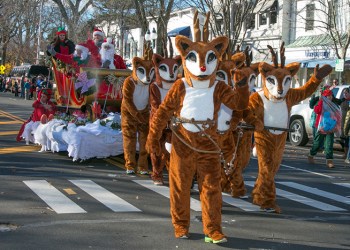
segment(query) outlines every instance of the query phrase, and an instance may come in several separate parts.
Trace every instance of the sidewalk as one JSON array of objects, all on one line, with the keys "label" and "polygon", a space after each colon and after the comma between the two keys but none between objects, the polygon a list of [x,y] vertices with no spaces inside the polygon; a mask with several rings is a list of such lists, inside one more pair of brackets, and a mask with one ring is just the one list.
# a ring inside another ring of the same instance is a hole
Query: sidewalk
[{"label": "sidewalk", "polygon": [[20,96],[17,97],[13,94],[15,93],[7,92],[0,92],[0,97],[3,98],[12,98],[19,101],[28,102],[32,103],[34,100],[35,99],[25,100],[25,99],[20,97]]}]

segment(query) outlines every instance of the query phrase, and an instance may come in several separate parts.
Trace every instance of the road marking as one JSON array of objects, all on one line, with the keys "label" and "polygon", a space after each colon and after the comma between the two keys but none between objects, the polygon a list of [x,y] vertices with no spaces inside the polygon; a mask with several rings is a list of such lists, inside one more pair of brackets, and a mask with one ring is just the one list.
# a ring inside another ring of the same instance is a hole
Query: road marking
[{"label": "road marking", "polygon": [[19,147],[4,148],[0,148],[0,155],[3,154],[8,154],[22,152],[28,152],[39,151],[37,150],[41,147],[39,146],[23,146]]},{"label": "road marking", "polygon": [[45,202],[58,214],[77,213],[86,213],[86,211],[79,206],[68,198],[58,190],[45,180],[35,180],[31,181],[22,181]]},{"label": "road marking", "polygon": [[[315,200],[299,195],[286,191],[276,188],[276,194],[285,198],[304,204],[321,210],[326,211],[346,211],[348,210],[344,209],[331,205],[321,202]],[[255,182],[251,181],[244,182],[249,186],[254,187]]]},{"label": "road marking", "polygon": [[23,124],[23,122],[19,121],[7,121],[3,122],[0,122],[0,125],[4,125],[15,124]]},{"label": "road marking", "polygon": [[0,132],[0,136],[11,135],[17,135],[19,131],[18,130],[16,131],[10,131]]},{"label": "road marking", "polygon": [[67,194],[71,195],[75,195],[77,193],[75,191],[70,188],[65,188],[67,189],[63,189]]},{"label": "road marking", "polygon": [[251,203],[238,198],[235,198],[228,194],[224,193],[221,194],[223,195],[222,197],[224,202],[229,204],[235,207],[237,207],[243,210],[248,212],[261,211],[260,207]]},{"label": "road marking", "polygon": [[[154,185],[152,180],[132,180],[135,182],[167,198],[170,198],[169,187],[163,186],[158,186]],[[190,198],[190,208],[195,211],[202,211],[201,208],[201,202],[193,198]]]},{"label": "road marking", "polygon": [[335,177],[328,175],[315,172],[307,170],[294,167],[282,164],[279,165],[281,166],[292,169],[298,170],[300,171],[309,173],[325,177],[333,179],[334,177],[335,179]]},{"label": "road marking", "polygon": [[350,188],[350,183],[335,183],[333,184],[339,185],[345,187]]},{"label": "road marking", "polygon": [[10,113],[6,112],[2,110],[0,110],[0,115],[13,119],[19,121],[24,122],[27,121],[23,119]]},{"label": "road marking", "polygon": [[303,191],[318,195],[319,196],[320,196],[334,200],[341,203],[350,204],[350,199],[346,197],[342,196],[332,193],[314,188],[304,185],[292,182],[277,182],[277,183],[290,187]]},{"label": "road marking", "polygon": [[83,190],[91,196],[115,212],[141,212],[141,210],[140,210],[124,200],[102,187],[90,180],[68,180],[78,187]]}]

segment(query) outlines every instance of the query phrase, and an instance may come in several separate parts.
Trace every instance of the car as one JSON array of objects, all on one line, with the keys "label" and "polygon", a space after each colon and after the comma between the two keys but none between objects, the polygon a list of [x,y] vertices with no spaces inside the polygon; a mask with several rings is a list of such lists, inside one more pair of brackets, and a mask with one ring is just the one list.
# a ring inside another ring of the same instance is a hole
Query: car
[{"label": "car", "polygon": [[[303,102],[292,107],[290,116],[289,127],[290,132],[288,136],[291,144],[295,146],[305,146],[308,142],[310,137],[312,139],[312,128],[310,124],[310,120],[311,116],[313,110],[309,106],[309,99],[303,100]],[[349,85],[342,85],[332,88],[333,96],[339,99],[343,98],[345,89],[350,87]]]}]

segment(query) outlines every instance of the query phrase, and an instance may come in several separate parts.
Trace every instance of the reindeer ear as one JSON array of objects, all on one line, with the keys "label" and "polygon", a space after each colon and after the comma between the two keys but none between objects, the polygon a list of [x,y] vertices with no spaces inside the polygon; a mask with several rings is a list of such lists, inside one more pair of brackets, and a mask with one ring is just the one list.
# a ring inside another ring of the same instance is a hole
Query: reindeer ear
[{"label": "reindeer ear", "polygon": [[174,57],[174,59],[177,63],[179,67],[182,63],[182,59],[181,56],[177,55],[179,56]]},{"label": "reindeer ear", "polygon": [[251,64],[250,68],[254,71],[255,75],[258,75],[259,73],[259,63],[253,63],[255,64]]},{"label": "reindeer ear", "polygon": [[259,62],[259,70],[260,74],[264,76],[265,77],[267,73],[267,72],[271,71],[275,69],[275,67],[265,62],[261,62],[260,64]]},{"label": "reindeer ear", "polygon": [[294,63],[291,63],[285,66],[285,68],[291,72],[291,76],[293,76],[297,73],[300,68],[300,63],[296,62],[292,62]]},{"label": "reindeer ear", "polygon": [[180,35],[179,35],[175,37],[175,42],[176,48],[177,48],[179,52],[182,57],[185,57],[187,53],[186,52],[187,49],[192,46],[193,42],[188,38],[184,36]]},{"label": "reindeer ear", "polygon": [[136,69],[141,63],[142,59],[138,57],[134,57],[132,60],[132,64],[134,69]]},{"label": "reindeer ear", "polygon": [[235,54],[231,57],[231,60],[235,62],[237,68],[241,68],[243,66],[246,59],[246,57],[244,53],[243,52],[239,52]]},{"label": "reindeer ear", "polygon": [[210,43],[218,52],[220,56],[221,57],[225,52],[228,45],[228,38],[224,36],[220,36],[222,37],[218,37],[212,40]]},{"label": "reindeer ear", "polygon": [[153,64],[156,66],[158,66],[161,61],[165,59],[160,55],[158,54],[153,54],[152,59]]}]

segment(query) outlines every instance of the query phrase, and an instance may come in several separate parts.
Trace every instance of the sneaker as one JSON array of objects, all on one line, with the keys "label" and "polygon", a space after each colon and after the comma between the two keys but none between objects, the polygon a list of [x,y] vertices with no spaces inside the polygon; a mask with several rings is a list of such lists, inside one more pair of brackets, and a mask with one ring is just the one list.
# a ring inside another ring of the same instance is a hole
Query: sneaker
[{"label": "sneaker", "polygon": [[227,242],[227,238],[225,237],[221,238],[223,239],[218,240],[214,240],[208,236],[206,234],[205,236],[205,241],[206,243],[210,243],[219,244]]},{"label": "sneaker", "polygon": [[308,157],[308,162],[311,164],[315,164],[314,157],[309,154]]},{"label": "sneaker", "polygon": [[348,164],[350,164],[350,159],[346,159],[344,162]]},{"label": "sneaker", "polygon": [[126,170],[126,174],[128,175],[132,175],[136,173],[135,172],[134,170]]},{"label": "sneaker", "polygon": [[144,175],[148,175],[149,174],[148,171],[139,171],[139,174]]},{"label": "sneaker", "polygon": [[163,186],[164,184],[165,183],[161,180],[155,180],[153,181],[154,185],[159,186]]},{"label": "sneaker", "polygon": [[329,159],[327,159],[326,162],[327,167],[330,168],[334,168],[334,165],[333,160]]},{"label": "sneaker", "polygon": [[262,208],[261,210],[267,213],[273,213],[277,211],[273,208]]},{"label": "sneaker", "polygon": [[178,239],[189,239],[189,235],[185,234],[180,236],[179,235]]}]

